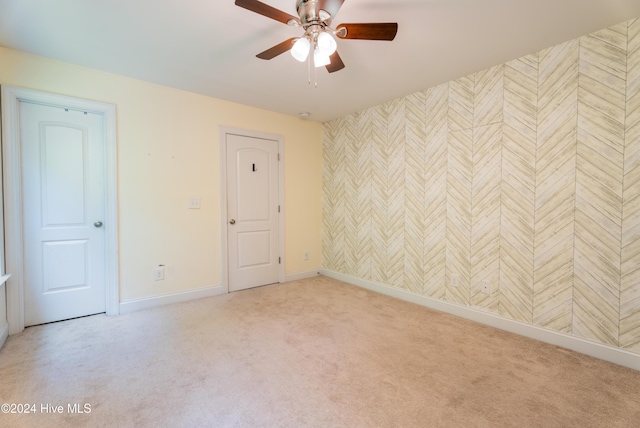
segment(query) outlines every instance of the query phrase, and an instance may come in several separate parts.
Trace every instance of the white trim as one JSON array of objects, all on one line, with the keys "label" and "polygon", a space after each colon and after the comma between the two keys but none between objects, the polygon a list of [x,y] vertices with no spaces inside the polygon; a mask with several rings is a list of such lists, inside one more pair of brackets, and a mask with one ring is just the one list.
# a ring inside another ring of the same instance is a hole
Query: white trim
[{"label": "white trim", "polygon": [[[0,323],[4,324],[0,332],[0,349],[2,348],[8,337],[9,330],[8,323],[6,319],[0,319]],[[5,295],[5,304],[6,302],[6,288],[4,284],[10,275],[4,275],[0,284],[0,295]],[[6,304],[5,307],[6,309]]]},{"label": "white trim", "polygon": [[575,351],[584,354],[640,371],[640,354],[633,353],[622,349],[590,341],[563,333],[550,330],[513,320],[507,319],[485,311],[424,296],[419,295],[386,285],[361,279],[328,270],[322,269],[321,274],[344,282],[443,312],[447,313],[510,332]]},{"label": "white trim", "polygon": [[[0,322],[4,324],[0,332],[0,349],[2,348],[8,337],[9,331],[8,323],[6,319],[1,319]],[[5,304],[6,302],[6,286],[4,285],[6,281],[11,275],[5,275],[0,278],[0,295],[5,295]]]},{"label": "white trim", "polygon": [[279,256],[281,259],[281,263],[279,267],[279,283],[285,282],[285,237],[284,175],[284,138],[279,135],[272,134],[236,128],[221,126],[219,134],[220,164],[220,199],[221,255],[220,259],[221,267],[221,276],[222,286],[225,294],[229,292],[228,279],[228,241],[227,224],[228,220],[227,209],[227,186],[226,149],[226,135],[237,135],[268,140],[273,140],[278,142],[278,150],[280,159],[278,163],[279,182],[278,197],[278,203],[281,208],[279,218]]},{"label": "white trim", "polygon": [[119,311],[117,196],[116,109],[115,105],[11,86],[2,86],[2,147],[5,213],[5,247],[6,270],[14,276],[7,282],[7,315],[10,335],[24,331],[24,306],[22,222],[20,143],[19,102],[25,101],[86,111],[102,115],[105,135],[105,156],[106,192],[105,233],[106,315],[117,315]]},{"label": "white trim", "polygon": [[11,276],[11,274],[7,274],[0,277],[0,286],[1,286],[7,282],[7,281]]},{"label": "white trim", "polygon": [[[9,333],[9,327],[8,323],[6,319],[2,319],[0,322],[5,323],[0,331],[0,349],[2,348],[8,337]],[[5,304],[6,302],[6,288],[5,283],[11,275],[3,275],[0,279],[0,294],[4,294],[5,298]],[[5,307],[6,310],[6,304]]]},{"label": "white trim", "polygon": [[5,324],[1,331],[0,332],[0,350],[3,347],[8,337],[9,333],[9,329],[8,324]]},{"label": "white trim", "polygon": [[209,297],[220,295],[224,293],[223,287],[219,285],[192,290],[169,294],[132,300],[124,301],[120,303],[120,313],[123,314],[130,313],[157,307],[172,304]]},{"label": "white trim", "polygon": [[285,277],[284,282],[290,282],[298,280],[300,280],[313,277],[320,275],[320,268],[312,270],[299,272],[290,274],[286,274]]}]

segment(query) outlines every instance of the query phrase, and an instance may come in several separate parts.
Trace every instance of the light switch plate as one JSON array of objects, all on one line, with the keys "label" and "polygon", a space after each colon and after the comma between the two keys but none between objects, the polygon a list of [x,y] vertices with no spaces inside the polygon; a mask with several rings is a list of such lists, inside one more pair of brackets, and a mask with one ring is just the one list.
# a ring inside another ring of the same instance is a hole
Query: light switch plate
[{"label": "light switch plate", "polygon": [[200,209],[201,205],[200,200],[200,198],[194,197],[189,199],[188,206],[189,209]]}]

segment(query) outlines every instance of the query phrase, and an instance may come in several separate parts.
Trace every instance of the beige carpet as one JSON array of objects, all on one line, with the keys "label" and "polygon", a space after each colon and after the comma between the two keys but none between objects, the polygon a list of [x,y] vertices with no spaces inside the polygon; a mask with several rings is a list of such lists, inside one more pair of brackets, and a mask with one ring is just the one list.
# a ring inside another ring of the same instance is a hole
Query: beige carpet
[{"label": "beige carpet", "polygon": [[[640,372],[622,367],[377,294],[324,277],[260,288],[116,317],[95,316],[30,328],[20,335],[10,337],[0,353],[0,403],[28,403],[36,405],[36,414],[0,414],[0,427],[43,426],[304,427],[640,427]],[[68,404],[88,405],[89,413],[69,415]],[[63,414],[42,413],[48,404],[63,407]]]}]

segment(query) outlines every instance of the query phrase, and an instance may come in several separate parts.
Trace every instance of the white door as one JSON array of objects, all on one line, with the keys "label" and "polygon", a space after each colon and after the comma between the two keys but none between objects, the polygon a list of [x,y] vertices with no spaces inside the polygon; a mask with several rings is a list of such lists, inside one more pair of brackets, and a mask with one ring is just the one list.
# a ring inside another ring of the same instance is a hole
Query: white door
[{"label": "white door", "polygon": [[228,256],[229,292],[279,282],[279,252],[278,141],[230,134],[226,134],[227,172],[228,240]]},{"label": "white door", "polygon": [[104,141],[102,115],[26,102],[20,102],[20,124],[23,218],[25,326],[33,325],[104,312],[106,307],[104,235],[105,194]]}]

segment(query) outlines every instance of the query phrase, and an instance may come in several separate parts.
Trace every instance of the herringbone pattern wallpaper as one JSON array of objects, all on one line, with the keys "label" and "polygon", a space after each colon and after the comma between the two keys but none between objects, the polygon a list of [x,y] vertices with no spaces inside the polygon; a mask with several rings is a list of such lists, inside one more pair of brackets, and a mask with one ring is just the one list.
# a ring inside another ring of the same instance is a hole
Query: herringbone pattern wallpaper
[{"label": "herringbone pattern wallpaper", "polygon": [[620,327],[619,346],[640,352],[640,172],[640,18],[629,23],[628,28],[627,61],[626,120],[624,159],[622,234],[620,306]]},{"label": "herringbone pattern wallpaper", "polygon": [[574,255],[574,235],[578,101],[578,70],[579,42],[575,40],[539,52],[538,115],[536,165],[534,256],[534,282],[533,319],[535,324],[568,333],[572,333],[572,314]]},{"label": "herringbone pattern wallpaper", "polygon": [[325,124],[324,145],[323,265],[327,269],[439,299],[481,309],[506,317],[640,353],[640,20],[633,20],[450,82]]},{"label": "herringbone pattern wallpaper", "polygon": [[617,346],[619,334],[621,239],[623,171],[625,136],[627,23],[624,23],[580,38],[578,103],[579,119],[577,136],[576,189],[574,261],[573,326],[574,334]]},{"label": "herringbone pattern wallpaper", "polygon": [[539,54],[534,54],[510,62],[505,65],[504,88],[504,114],[502,152],[502,181],[500,185],[501,197],[500,268],[499,313],[506,317],[527,323],[533,323],[534,264],[535,210],[537,128],[538,80]]}]

